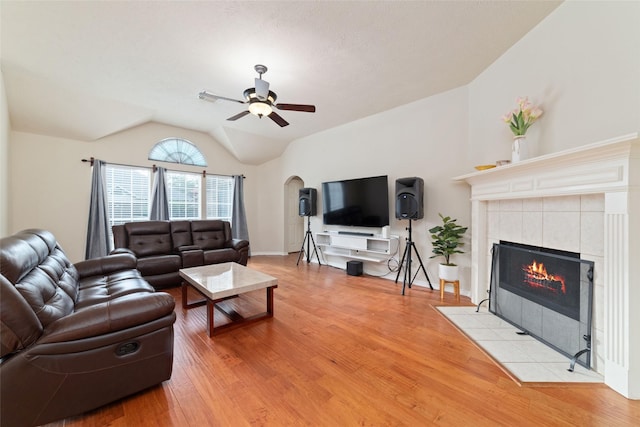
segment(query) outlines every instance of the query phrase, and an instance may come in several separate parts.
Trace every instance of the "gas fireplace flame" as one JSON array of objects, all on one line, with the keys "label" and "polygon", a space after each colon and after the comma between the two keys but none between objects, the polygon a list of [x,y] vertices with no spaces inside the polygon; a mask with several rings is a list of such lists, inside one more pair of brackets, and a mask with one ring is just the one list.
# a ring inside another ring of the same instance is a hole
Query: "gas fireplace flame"
[{"label": "gas fireplace flame", "polygon": [[561,276],[548,273],[546,268],[543,263],[538,263],[535,259],[531,264],[522,266],[525,273],[525,282],[530,286],[534,288],[543,288],[552,292],[566,294],[565,278]]}]

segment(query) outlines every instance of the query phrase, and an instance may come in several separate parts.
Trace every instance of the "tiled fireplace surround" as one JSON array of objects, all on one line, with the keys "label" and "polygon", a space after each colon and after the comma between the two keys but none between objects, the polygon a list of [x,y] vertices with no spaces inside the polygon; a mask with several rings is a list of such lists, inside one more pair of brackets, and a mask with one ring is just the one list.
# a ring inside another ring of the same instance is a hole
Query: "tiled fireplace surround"
[{"label": "tiled fireplace surround", "polygon": [[640,140],[637,133],[565,151],[454,178],[471,186],[472,214],[472,239],[471,299],[475,304],[486,298],[489,285],[492,244],[503,240],[576,252],[595,263],[592,350],[592,368],[603,375],[606,384],[628,398],[640,400]]}]

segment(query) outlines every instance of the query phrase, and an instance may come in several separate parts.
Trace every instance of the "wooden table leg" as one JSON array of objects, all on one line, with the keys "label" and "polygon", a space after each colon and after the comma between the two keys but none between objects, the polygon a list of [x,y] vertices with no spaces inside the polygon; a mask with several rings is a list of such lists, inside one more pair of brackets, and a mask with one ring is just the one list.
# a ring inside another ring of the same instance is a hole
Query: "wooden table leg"
[{"label": "wooden table leg", "polygon": [[266,297],[267,309],[267,314],[269,317],[273,317],[274,309],[273,299],[274,293],[274,287],[268,287],[266,291],[267,293]]},{"label": "wooden table leg", "polygon": [[[190,286],[187,281],[183,281],[181,290],[182,292],[182,305],[183,309],[189,309],[200,306],[205,304],[208,299],[203,295],[204,298],[190,303],[188,301],[188,287]],[[195,288],[192,289],[196,290],[201,295],[203,294]]]},{"label": "wooden table leg", "polygon": [[[234,329],[242,325],[254,322],[266,318],[273,317],[274,309],[274,289],[278,287],[275,285],[270,287],[266,288],[266,299],[267,311],[265,312],[253,315],[246,318],[234,310],[218,304],[226,300],[239,297],[235,295],[214,300],[206,298],[207,312],[207,322],[208,336],[211,337],[228,330]],[[231,321],[215,328],[214,319],[216,309],[226,316]]]},{"label": "wooden table leg", "polygon": [[182,305],[183,309],[187,309],[188,307],[187,299],[188,293],[188,285],[187,283],[183,281],[181,286],[182,296]]},{"label": "wooden table leg", "polygon": [[206,306],[207,304],[207,321],[208,333],[209,337],[213,337],[214,335],[214,322],[215,312],[214,314],[215,307],[215,303],[212,299],[207,299]]}]

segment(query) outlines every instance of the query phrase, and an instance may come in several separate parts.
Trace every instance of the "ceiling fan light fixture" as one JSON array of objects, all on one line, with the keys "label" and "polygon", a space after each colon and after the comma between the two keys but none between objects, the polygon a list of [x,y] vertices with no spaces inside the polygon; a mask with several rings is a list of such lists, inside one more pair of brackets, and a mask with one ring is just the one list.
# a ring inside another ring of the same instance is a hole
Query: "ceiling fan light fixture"
[{"label": "ceiling fan light fixture", "polygon": [[219,99],[236,102],[242,104],[248,104],[248,108],[240,113],[228,118],[229,121],[234,121],[251,114],[258,116],[260,118],[267,116],[282,128],[290,124],[280,116],[274,109],[315,113],[316,110],[314,105],[276,103],[277,95],[273,91],[269,90],[269,83],[262,79],[262,75],[267,71],[267,67],[258,64],[254,67],[260,78],[254,79],[255,87],[245,89],[243,93],[244,100],[239,100],[220,96],[212,94],[206,91],[202,91],[198,96],[202,99],[210,101],[215,101]]},{"label": "ceiling fan light fixture", "polygon": [[256,101],[252,101],[248,108],[251,113],[260,117],[267,116],[272,113],[273,110],[270,104],[266,102]]}]

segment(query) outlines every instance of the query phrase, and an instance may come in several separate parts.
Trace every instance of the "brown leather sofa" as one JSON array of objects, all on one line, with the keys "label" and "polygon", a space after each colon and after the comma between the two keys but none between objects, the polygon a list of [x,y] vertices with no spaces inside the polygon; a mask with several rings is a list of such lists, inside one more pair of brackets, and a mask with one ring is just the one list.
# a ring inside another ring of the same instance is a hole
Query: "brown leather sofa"
[{"label": "brown leather sofa", "polygon": [[0,239],[0,426],[31,426],[43,424],[88,411],[163,382],[171,377],[173,360],[173,325],[176,318],[174,310],[175,302],[171,295],[157,291],[144,280],[136,269],[136,260],[131,254],[120,254],[71,264],[51,233],[45,230],[31,229]]},{"label": "brown leather sofa", "polygon": [[124,249],[132,252],[137,257],[137,268],[145,279],[157,289],[180,285],[179,269],[183,268],[227,262],[236,262],[243,265],[247,264],[250,243],[246,240],[232,239],[230,222],[219,220],[182,220],[180,221],[150,221],[134,222],[113,226],[114,245],[116,253]]}]

